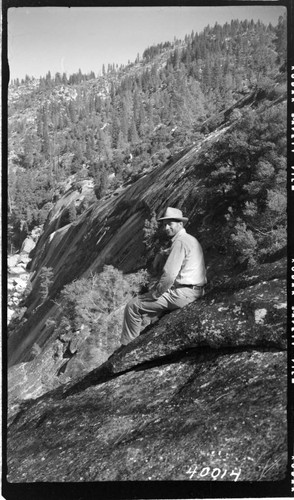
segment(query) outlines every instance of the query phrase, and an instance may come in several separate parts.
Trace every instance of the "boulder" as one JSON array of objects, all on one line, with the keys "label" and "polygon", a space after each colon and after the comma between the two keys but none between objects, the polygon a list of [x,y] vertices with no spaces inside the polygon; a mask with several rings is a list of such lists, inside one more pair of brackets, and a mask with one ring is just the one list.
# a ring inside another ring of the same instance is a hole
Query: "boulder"
[{"label": "boulder", "polygon": [[18,262],[19,258],[19,254],[15,254],[13,255],[9,255],[8,258],[8,268],[12,268],[16,266]]},{"label": "boulder", "polygon": [[23,264],[27,265],[28,261],[29,263],[31,259],[30,258],[26,253],[22,253],[19,255],[19,259],[18,264]]},{"label": "boulder", "polygon": [[8,324],[10,322],[15,311],[13,310],[15,309],[10,309],[10,307],[8,307],[7,312],[7,320]]},{"label": "boulder", "polygon": [[21,248],[21,253],[30,253],[33,248],[34,248],[36,243],[35,242],[33,238],[28,236],[24,241]]},{"label": "boulder", "polygon": [[9,269],[9,273],[13,276],[23,274],[27,273],[26,272],[23,266],[19,265],[15,266],[14,266]]},{"label": "boulder", "polygon": [[27,284],[29,278],[25,276],[20,276],[22,277],[14,277],[12,280],[12,282],[14,286],[16,289],[21,291],[24,290]]}]

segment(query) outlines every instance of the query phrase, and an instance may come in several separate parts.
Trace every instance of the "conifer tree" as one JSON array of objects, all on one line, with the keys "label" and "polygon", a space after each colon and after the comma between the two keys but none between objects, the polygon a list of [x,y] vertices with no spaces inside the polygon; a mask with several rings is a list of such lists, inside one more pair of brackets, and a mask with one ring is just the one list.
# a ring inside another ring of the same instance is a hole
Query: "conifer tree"
[{"label": "conifer tree", "polygon": [[48,159],[49,158],[50,150],[49,131],[48,126],[48,117],[46,108],[44,108],[43,111],[43,122],[42,141],[42,151],[46,159]]},{"label": "conifer tree", "polygon": [[40,275],[40,294],[43,300],[44,301],[48,296],[50,287],[53,282],[54,273],[53,272],[53,268],[44,266],[41,268]]},{"label": "conifer tree", "polygon": [[69,206],[69,210],[68,214],[69,220],[70,223],[75,221],[77,218],[77,214],[76,207],[74,202],[70,202],[72,203]]},{"label": "conifer tree", "polygon": [[97,199],[100,200],[104,195],[106,191],[108,184],[108,177],[107,172],[104,166],[101,166],[99,170],[96,174],[94,178],[94,191]]},{"label": "conifer tree", "polygon": [[132,145],[136,145],[138,143],[139,139],[135,122],[135,119],[133,119],[131,123],[131,125],[129,131],[129,141]]},{"label": "conifer tree", "polygon": [[285,15],[279,17],[278,22],[278,24],[276,30],[276,35],[275,42],[279,58],[279,62],[282,64],[286,61],[287,51],[287,25],[286,14],[283,14]]}]

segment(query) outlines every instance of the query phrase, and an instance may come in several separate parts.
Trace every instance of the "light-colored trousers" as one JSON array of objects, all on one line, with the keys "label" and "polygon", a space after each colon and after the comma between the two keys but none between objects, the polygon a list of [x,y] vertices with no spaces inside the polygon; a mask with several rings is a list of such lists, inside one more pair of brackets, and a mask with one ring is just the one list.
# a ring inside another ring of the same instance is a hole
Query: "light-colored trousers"
[{"label": "light-colored trousers", "polygon": [[137,337],[140,333],[143,320],[145,325],[147,319],[147,324],[161,317],[165,312],[172,311],[185,306],[204,295],[204,289],[198,289],[194,290],[187,287],[171,289],[162,294],[159,298],[155,299],[152,297],[151,292],[135,297],[128,302],[125,308],[122,332],[121,337],[121,344],[126,345]]}]

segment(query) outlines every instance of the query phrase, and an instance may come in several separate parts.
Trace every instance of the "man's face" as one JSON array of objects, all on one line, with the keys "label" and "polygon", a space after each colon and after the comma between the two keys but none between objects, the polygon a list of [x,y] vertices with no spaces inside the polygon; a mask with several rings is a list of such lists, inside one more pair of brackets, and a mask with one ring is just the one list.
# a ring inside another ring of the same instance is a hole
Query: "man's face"
[{"label": "man's face", "polygon": [[166,220],[164,225],[164,229],[165,229],[167,235],[171,238],[177,234],[183,226],[183,223],[178,221],[170,220]]}]

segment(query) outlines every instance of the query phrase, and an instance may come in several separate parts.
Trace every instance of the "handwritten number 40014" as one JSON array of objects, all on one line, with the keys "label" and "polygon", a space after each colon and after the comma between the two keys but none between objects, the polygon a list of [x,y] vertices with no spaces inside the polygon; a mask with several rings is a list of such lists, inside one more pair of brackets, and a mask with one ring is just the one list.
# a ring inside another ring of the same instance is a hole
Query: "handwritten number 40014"
[{"label": "handwritten number 40014", "polygon": [[[229,473],[227,470],[228,469],[222,470],[218,468],[211,469],[210,467],[203,467],[199,474],[199,477],[211,476],[212,480],[222,479],[228,474],[229,476],[235,478],[232,480],[236,481],[238,480],[241,473],[241,469],[239,469],[237,473],[234,470]],[[190,466],[187,472],[186,470],[186,473],[190,475],[190,479],[192,479],[197,472],[197,468],[195,465],[194,468]]]}]

